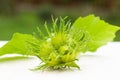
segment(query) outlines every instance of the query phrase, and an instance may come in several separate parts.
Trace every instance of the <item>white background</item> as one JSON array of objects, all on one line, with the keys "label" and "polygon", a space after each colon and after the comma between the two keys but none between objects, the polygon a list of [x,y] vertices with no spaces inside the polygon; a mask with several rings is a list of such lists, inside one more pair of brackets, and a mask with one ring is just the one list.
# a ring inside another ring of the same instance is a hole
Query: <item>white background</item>
[{"label": "white background", "polygon": [[[23,58],[20,56],[15,57],[18,59],[14,59],[13,55],[9,57],[8,56],[10,55],[5,56],[1,56],[0,59],[0,80],[120,80],[120,43],[118,42],[112,42],[100,48],[95,52],[93,53],[87,52],[87,53],[80,56],[80,60],[77,62],[81,68],[80,70],[76,69],[72,70],[57,71],[33,71],[29,70],[32,69],[39,64],[40,60],[35,57]],[[0,42],[0,46],[1,46],[6,42]]]}]

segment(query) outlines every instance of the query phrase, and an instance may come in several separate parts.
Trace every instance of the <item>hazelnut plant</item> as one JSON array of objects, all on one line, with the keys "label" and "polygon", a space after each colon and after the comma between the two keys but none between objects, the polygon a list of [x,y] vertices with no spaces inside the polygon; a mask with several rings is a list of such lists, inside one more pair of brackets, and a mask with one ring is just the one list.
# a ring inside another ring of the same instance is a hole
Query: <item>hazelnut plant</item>
[{"label": "hazelnut plant", "polygon": [[82,53],[84,53],[88,51],[94,52],[95,51],[100,47],[113,40],[115,36],[115,32],[119,30],[120,30],[120,28],[117,26],[112,25],[102,20],[98,17],[95,17],[94,15],[90,15],[85,17],[79,17],[72,25],[70,21],[71,20],[66,21],[66,17],[64,18],[56,18],[55,21],[52,17],[53,24],[52,22],[52,27],[53,28],[49,29],[49,25],[48,27],[46,22],[44,26],[48,35],[44,34],[40,28],[37,28],[37,32],[34,35],[17,33],[14,34],[12,39],[6,43],[3,47],[0,48],[0,55],[10,54],[15,53],[25,55],[33,56],[37,56],[42,62],[40,65],[35,68],[35,70],[52,69],[61,69],[74,67],[80,69],[79,64],[78,66],[75,62],[80,59],[77,57]]}]

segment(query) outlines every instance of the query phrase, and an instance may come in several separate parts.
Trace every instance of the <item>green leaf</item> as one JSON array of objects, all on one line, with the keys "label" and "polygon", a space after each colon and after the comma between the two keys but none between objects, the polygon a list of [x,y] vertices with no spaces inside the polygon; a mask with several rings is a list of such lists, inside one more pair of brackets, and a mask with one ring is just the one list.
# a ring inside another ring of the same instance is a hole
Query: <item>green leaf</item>
[{"label": "green leaf", "polygon": [[88,32],[90,35],[91,40],[88,42],[85,52],[88,51],[96,51],[98,47],[99,48],[101,46],[105,45],[106,43],[111,41],[113,40],[115,36],[115,32],[119,30],[120,28],[120,27],[113,25],[111,25],[103,20],[102,21],[99,17],[95,17],[94,15],[90,15],[85,17],[80,17],[74,22],[73,26],[79,29],[80,30],[82,30]]},{"label": "green leaf", "polygon": [[26,54],[28,51],[27,45],[28,45],[27,41],[29,41],[33,40],[33,36],[28,34],[25,34],[15,33],[10,41],[5,44],[4,46],[0,48],[0,55],[2,55],[11,53],[15,53],[19,54],[17,53],[22,54]]}]

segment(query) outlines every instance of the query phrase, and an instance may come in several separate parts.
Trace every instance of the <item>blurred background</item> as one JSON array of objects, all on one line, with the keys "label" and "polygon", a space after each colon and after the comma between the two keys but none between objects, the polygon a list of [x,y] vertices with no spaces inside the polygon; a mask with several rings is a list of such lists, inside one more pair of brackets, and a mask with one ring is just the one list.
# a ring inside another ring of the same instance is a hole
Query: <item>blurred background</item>
[{"label": "blurred background", "polygon": [[[36,31],[36,27],[38,26],[44,30],[44,25],[43,27],[44,21],[47,21],[50,27],[51,19],[51,15],[55,16],[56,17],[63,16],[61,17],[70,16],[68,17],[74,21],[77,17],[82,16],[86,16],[90,14],[94,14],[101,17],[101,19],[103,19],[111,24],[113,24],[119,26],[120,26],[120,0],[0,0],[0,40],[7,40],[11,39],[12,36],[14,32],[27,33],[32,34],[34,30],[35,31]],[[120,32],[119,30],[116,34],[117,37],[113,40],[117,41],[120,41]]]}]

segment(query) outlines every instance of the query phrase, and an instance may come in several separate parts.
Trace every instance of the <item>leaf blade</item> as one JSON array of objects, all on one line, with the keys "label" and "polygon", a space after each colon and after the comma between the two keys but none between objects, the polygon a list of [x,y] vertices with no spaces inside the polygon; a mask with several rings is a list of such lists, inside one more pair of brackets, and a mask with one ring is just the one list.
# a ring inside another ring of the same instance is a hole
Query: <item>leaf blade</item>
[{"label": "leaf blade", "polygon": [[34,39],[33,38],[33,36],[28,34],[25,34],[15,33],[10,41],[7,42],[4,46],[0,48],[0,55],[9,54],[13,53],[26,54],[28,50],[27,46],[25,45],[27,45],[27,41]]},{"label": "leaf blade", "polygon": [[117,26],[111,25],[108,23],[102,20],[98,17],[96,17],[93,15],[88,15],[90,16],[82,17],[84,18],[80,17],[73,23],[73,26],[79,29],[87,32],[91,35],[91,39],[87,46],[86,51],[96,51],[99,47],[104,45],[108,43],[106,42],[108,42],[112,41],[115,37],[115,32],[119,30],[120,28]]}]

